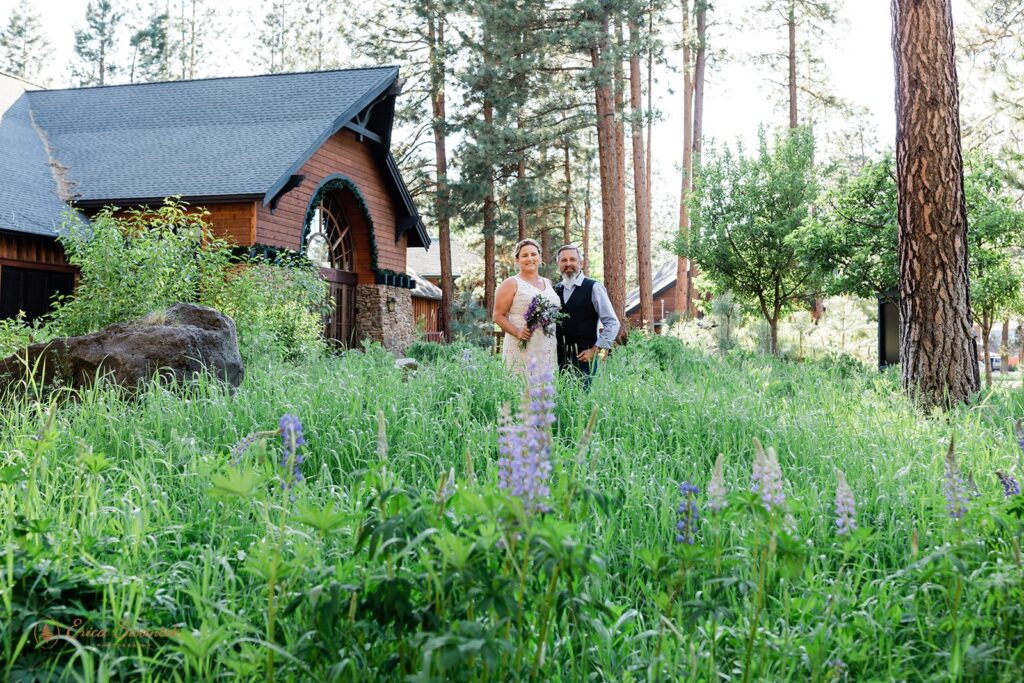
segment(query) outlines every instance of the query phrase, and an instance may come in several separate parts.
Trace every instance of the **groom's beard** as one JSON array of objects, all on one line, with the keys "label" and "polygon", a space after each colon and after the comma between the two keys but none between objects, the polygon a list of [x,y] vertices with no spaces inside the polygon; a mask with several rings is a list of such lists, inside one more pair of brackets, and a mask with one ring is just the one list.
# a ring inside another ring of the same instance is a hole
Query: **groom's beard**
[{"label": "groom's beard", "polygon": [[569,273],[563,272],[562,275],[562,282],[564,286],[568,286],[573,284],[578,274],[574,272]]}]

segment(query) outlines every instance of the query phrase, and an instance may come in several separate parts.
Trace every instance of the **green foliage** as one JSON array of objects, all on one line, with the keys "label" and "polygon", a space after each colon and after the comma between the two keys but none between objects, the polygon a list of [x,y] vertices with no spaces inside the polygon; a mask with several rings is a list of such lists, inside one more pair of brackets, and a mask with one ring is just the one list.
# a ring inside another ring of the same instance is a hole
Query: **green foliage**
[{"label": "green foliage", "polygon": [[192,211],[183,203],[168,199],[160,209],[119,212],[111,207],[100,212],[89,225],[73,224],[61,239],[70,263],[80,268],[80,281],[74,293],[59,300],[46,322],[45,332],[50,335],[77,335],[92,332],[113,323],[136,319],[179,302],[196,303],[220,310],[235,320],[240,349],[246,361],[261,356],[288,359],[317,355],[324,349],[323,334],[328,292],[316,266],[303,258],[278,258],[273,263],[259,257],[234,263],[228,243],[214,235],[206,222],[206,213]]},{"label": "green foliage", "polygon": [[0,358],[5,358],[20,349],[40,339],[39,331],[34,329],[25,322],[24,313],[20,311],[15,318],[0,319]]},{"label": "green foliage", "polygon": [[831,294],[848,294],[864,298],[873,298],[898,286],[898,255],[896,247],[898,236],[896,209],[897,195],[894,164],[891,154],[865,165],[858,174],[852,176],[843,169],[823,193],[820,208],[798,231],[797,238],[800,249],[805,258],[833,274],[826,282],[826,291]]},{"label": "green foliage", "polygon": [[[475,351],[470,365],[444,358],[408,376],[377,346],[304,364],[254,364],[236,391],[202,380],[184,389],[187,401],[151,385],[131,402],[101,384],[51,412],[22,395],[0,417],[0,677],[13,681],[39,670],[72,679],[163,681],[266,678],[268,652],[274,651],[274,680],[651,680],[781,680],[1015,680],[1024,635],[1021,502],[1004,498],[993,469],[1021,475],[1024,465],[1010,422],[1024,411],[1024,392],[995,392],[983,404],[924,419],[899,391],[898,376],[867,370],[840,358],[796,365],[744,352],[712,357],[683,348],[676,339],[635,334],[604,363],[589,392],[562,383],[556,398],[550,512],[531,515],[497,488],[496,428],[501,404],[518,400],[521,388],[497,358]],[[941,466],[950,433],[956,434],[959,460],[979,486],[960,521],[946,516]],[[777,449],[785,505],[767,511],[750,489],[755,436]],[[303,417],[303,481],[282,490],[281,441],[273,427],[286,409]],[[44,625],[63,634],[78,618],[97,629],[169,629],[139,644],[80,631],[77,640],[39,647]],[[689,479],[701,488],[694,546],[675,543],[679,484]],[[844,471],[856,500],[857,533],[838,538],[834,518],[837,467]],[[704,490],[721,452],[726,508],[712,514]],[[257,438],[246,452],[231,447],[246,434]]]},{"label": "green foliage", "polygon": [[79,86],[91,86],[107,84],[111,78],[117,76],[123,68],[116,61],[117,45],[117,37],[123,17],[123,12],[116,10],[110,0],[90,0],[86,9],[86,25],[82,28],[76,29],[74,50],[78,61],[72,67],[72,73]]},{"label": "green foliage", "polygon": [[0,32],[0,71],[37,83],[41,82],[42,71],[52,55],[52,48],[43,30],[39,14],[28,0],[21,0],[12,11],[6,25]]},{"label": "green foliage", "polygon": [[282,358],[289,360],[316,356],[324,351],[324,318],[329,311],[327,286],[319,274],[318,267],[305,259],[279,259],[273,263],[257,258],[226,274],[223,284],[203,297],[204,303],[229,315],[235,321],[241,353],[248,360],[263,356]]},{"label": "green foliage", "polygon": [[493,335],[490,331],[493,327],[487,312],[472,291],[463,290],[453,301],[452,312],[452,330],[455,341],[460,341],[484,348],[492,348],[494,343]]},{"label": "green foliage", "polygon": [[[899,270],[897,247],[898,238],[896,184],[892,157],[888,155],[866,165],[858,176],[841,175],[824,195],[824,208],[801,228],[797,237],[801,251],[817,267],[833,272],[827,286],[830,292],[871,298],[897,287]],[[968,217],[968,250],[972,317],[987,326],[1019,302],[1023,273],[1014,252],[1024,246],[1024,214],[1018,208],[1010,190],[1009,178],[990,155],[976,154],[965,157],[965,199]]]},{"label": "green foliage", "polygon": [[813,163],[814,140],[809,129],[799,128],[778,134],[774,147],[770,149],[762,129],[757,155],[747,156],[740,147],[735,155],[731,151],[711,149],[705,152],[693,197],[694,212],[689,244],[678,244],[677,253],[690,255],[721,290],[730,290],[746,307],[761,314],[774,331],[780,316],[803,305],[808,295],[816,290],[820,274],[802,258],[793,237],[808,215],[810,204],[817,192]]},{"label": "green foliage", "polygon": [[72,223],[60,238],[69,262],[80,268],[80,278],[74,294],[60,299],[50,317],[49,326],[54,332],[63,335],[78,335],[93,331],[113,323],[134,319],[155,311],[159,311],[176,302],[201,303],[207,295],[219,290],[231,255],[227,243],[212,234],[201,213],[189,212],[185,204],[170,200],[156,210],[135,209],[123,212],[108,207],[96,215],[90,224]]}]

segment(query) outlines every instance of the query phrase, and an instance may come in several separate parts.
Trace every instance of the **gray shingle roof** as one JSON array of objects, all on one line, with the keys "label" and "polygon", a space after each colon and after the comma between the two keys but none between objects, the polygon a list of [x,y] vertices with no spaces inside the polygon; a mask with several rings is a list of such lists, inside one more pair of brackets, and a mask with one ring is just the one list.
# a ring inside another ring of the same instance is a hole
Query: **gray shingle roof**
[{"label": "gray shingle roof", "polygon": [[[410,247],[407,251],[407,259],[408,267],[424,277],[440,277],[440,249],[427,250],[417,247]],[[450,240],[453,277],[458,279],[467,267],[482,264],[482,257],[474,251],[468,248],[456,237],[452,236]],[[432,244],[437,238],[433,234],[430,238]]]},{"label": "gray shingle roof", "polygon": [[414,270],[407,268],[408,272],[416,286],[411,292],[411,296],[415,297],[440,301],[442,297],[442,293],[439,287],[431,283]]},{"label": "gray shingle roof", "polygon": [[68,168],[67,180],[74,182],[81,201],[148,199],[177,194],[185,196],[264,195],[289,171],[292,164],[309,156],[326,138],[393,83],[398,74],[397,66],[345,70],[30,92],[27,96],[38,124],[46,131],[55,159]]},{"label": "gray shingle roof", "polygon": [[[652,291],[655,297],[669,287],[675,284],[676,280],[677,266],[677,260],[673,259],[660,266],[652,275]],[[625,305],[625,315],[630,315],[639,309],[640,298],[639,287],[628,293]]]},{"label": "gray shingle roof", "polygon": [[68,208],[59,198],[56,181],[50,171],[49,160],[43,141],[33,126],[27,93],[21,93],[6,110],[0,107],[0,230],[54,237]]}]

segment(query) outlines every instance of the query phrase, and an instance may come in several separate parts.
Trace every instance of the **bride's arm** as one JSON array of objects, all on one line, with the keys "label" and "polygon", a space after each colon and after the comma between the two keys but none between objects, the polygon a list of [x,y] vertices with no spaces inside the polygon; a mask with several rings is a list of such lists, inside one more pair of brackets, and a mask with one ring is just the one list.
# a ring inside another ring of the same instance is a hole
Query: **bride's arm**
[{"label": "bride's arm", "polygon": [[496,295],[493,315],[493,319],[503,331],[523,341],[528,341],[532,334],[531,330],[514,325],[507,317],[517,290],[517,286],[514,278],[509,278],[499,286]]}]

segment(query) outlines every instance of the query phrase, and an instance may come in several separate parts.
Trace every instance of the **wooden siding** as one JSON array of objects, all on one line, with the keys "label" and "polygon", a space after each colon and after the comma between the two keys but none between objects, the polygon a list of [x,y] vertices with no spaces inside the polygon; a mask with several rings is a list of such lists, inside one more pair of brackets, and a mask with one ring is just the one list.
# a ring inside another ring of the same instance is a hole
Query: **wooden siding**
[{"label": "wooden siding", "polygon": [[203,207],[211,214],[208,218],[215,234],[228,240],[232,243],[239,246],[250,246],[255,243],[256,213],[256,202],[244,202],[245,203],[209,204]]},{"label": "wooden siding", "polygon": [[[261,202],[257,202],[256,229],[256,242],[293,249],[299,249],[306,213],[313,194],[323,178],[336,173],[346,176],[356,184],[369,209],[373,225],[378,257],[377,267],[405,273],[407,237],[403,235],[400,241],[395,241],[396,217],[394,206],[383,175],[371,155],[367,145],[358,141],[351,131],[342,131],[329,138],[297,172],[306,177],[302,185],[282,196],[273,213]],[[370,260],[369,239],[354,216],[350,216],[357,231],[354,236],[357,274],[361,284],[374,284]]]},{"label": "wooden siding", "polygon": [[[676,286],[673,284],[654,297],[654,311],[655,321],[659,321],[670,316],[675,310],[675,295]],[[628,315],[629,327],[641,327],[640,309],[638,307],[636,311]]]},{"label": "wooden siding", "polygon": [[74,269],[67,263],[62,247],[56,240],[38,237],[4,234],[0,234],[0,263],[15,266],[36,267],[66,270]]},{"label": "wooden siding", "polygon": [[417,297],[413,295],[412,302],[413,314],[417,329],[421,329],[427,334],[439,332],[439,301],[437,300]]}]

